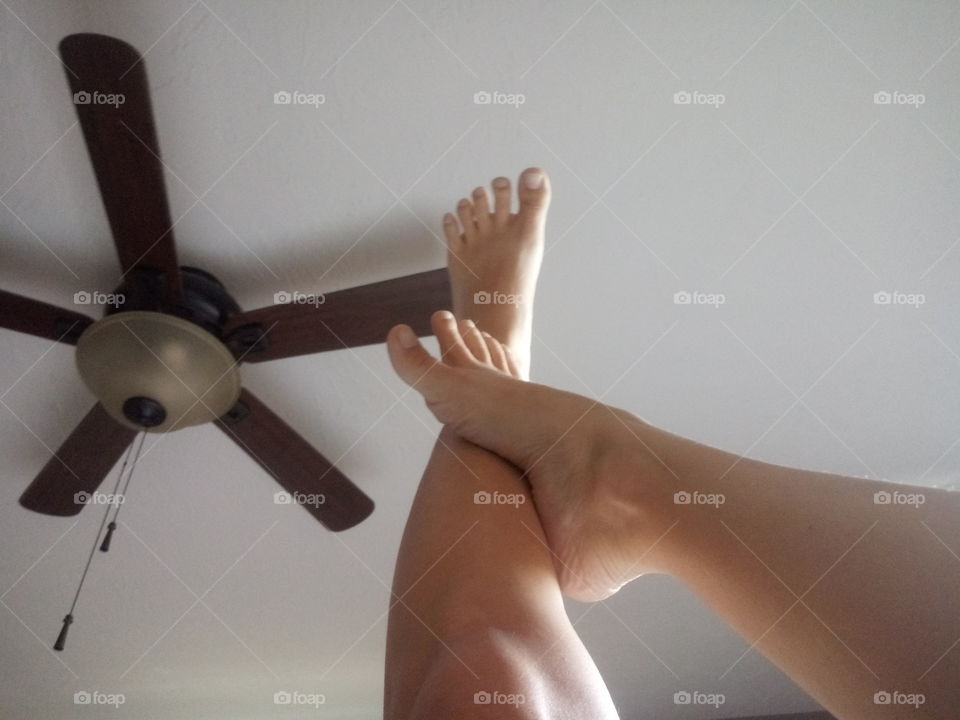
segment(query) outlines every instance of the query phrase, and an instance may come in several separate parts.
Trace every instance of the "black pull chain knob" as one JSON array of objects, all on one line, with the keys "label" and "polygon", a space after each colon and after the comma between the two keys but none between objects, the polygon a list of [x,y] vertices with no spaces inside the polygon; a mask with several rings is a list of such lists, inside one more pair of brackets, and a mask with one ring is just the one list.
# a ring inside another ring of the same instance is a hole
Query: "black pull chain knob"
[{"label": "black pull chain knob", "polygon": [[116,522],[112,521],[107,526],[107,531],[100,547],[100,551],[108,553],[113,534],[117,526]]},{"label": "black pull chain knob", "polygon": [[[97,548],[96,539],[90,551],[68,613],[64,618],[62,628],[53,647],[57,651],[62,651],[64,648],[69,626],[74,620],[72,613],[75,608]],[[99,549],[104,552],[108,551],[113,533],[117,527],[116,520],[117,515],[113,514],[115,519],[107,524],[111,508],[108,504],[98,529],[97,538],[103,533],[104,527],[109,528]],[[126,455],[115,485],[113,495],[117,496],[135,444],[131,443],[127,450]],[[135,452],[129,474],[126,475],[126,482],[123,487],[124,495],[128,485],[142,449],[146,433],[141,431],[140,441]]]},{"label": "black pull chain knob", "polygon": [[61,652],[64,648],[65,642],[67,636],[69,625],[73,622],[73,618],[72,614],[67,614],[63,620],[63,625],[61,630],[54,645],[54,649]]}]

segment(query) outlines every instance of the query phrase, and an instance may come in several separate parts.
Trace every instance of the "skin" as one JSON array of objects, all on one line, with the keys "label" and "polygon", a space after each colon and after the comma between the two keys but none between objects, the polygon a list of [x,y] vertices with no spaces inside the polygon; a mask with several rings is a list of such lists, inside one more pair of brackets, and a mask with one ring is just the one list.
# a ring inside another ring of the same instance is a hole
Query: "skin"
[{"label": "skin", "polygon": [[[598,671],[566,616],[551,554],[527,485],[514,465],[445,428],[439,437],[414,499],[399,551],[393,584],[394,601],[388,616],[384,718],[616,718],[616,711]],[[511,183],[504,177],[492,181],[492,204],[481,187],[459,209],[460,218],[474,218],[469,231],[462,233],[450,214],[445,219],[454,309],[463,320],[456,322],[451,313],[438,314],[438,322],[457,330],[465,351],[505,377],[526,378],[529,366],[530,314],[543,245],[543,220],[549,201],[549,183],[545,176],[539,188],[526,187],[523,178],[537,169],[529,169],[518,183],[518,213],[510,213]],[[521,295],[525,301],[519,305],[474,303],[474,293],[485,290]],[[522,704],[475,705],[474,693],[487,691],[524,696]],[[513,496],[514,504],[486,505],[473,502],[477,491]],[[494,340],[493,332],[511,340],[512,347]]]},{"label": "skin", "polygon": [[[473,329],[442,312],[432,318],[443,359],[432,358],[406,326],[394,327],[387,341],[391,360],[399,376],[423,395],[429,408],[445,426],[411,514],[398,563],[398,595],[472,523],[500,518],[483,545],[464,548],[473,530],[448,553],[450,578],[432,569],[414,589],[421,602],[408,605],[444,642],[391,629],[404,643],[388,644],[388,717],[432,717],[445,710],[459,717],[517,717],[564,717],[565,708],[578,707],[571,717],[612,717],[612,706],[591,660],[582,652],[556,598],[560,591],[583,602],[605,598],[642,573],[662,572],[679,578],[759,651],[766,655],[838,718],[950,718],[960,705],[960,612],[960,493],[780,467],[727,453],[662,431],[629,413],[577,395],[522,381],[524,375],[497,361],[492,336],[482,349]],[[479,483],[528,484],[538,533],[517,526],[518,515],[478,513],[478,506],[467,508],[462,493]],[[490,716],[488,706],[474,706],[462,692],[479,686],[451,651],[468,664],[475,651],[481,677],[503,682],[503,692],[526,692],[537,701]],[[545,633],[562,639],[567,662],[536,661]],[[875,692],[923,694],[920,707],[874,703]],[[922,504],[875,504],[878,491],[924,498]],[[412,703],[391,706],[391,678],[399,678]],[[715,504],[676,503],[676,492],[697,492]],[[541,233],[515,235],[515,241],[542,242]],[[472,250],[483,253],[477,219]],[[444,536],[438,518],[454,513]],[[472,580],[479,595],[456,589]],[[582,710],[575,703],[596,701],[596,709]],[[395,669],[402,652],[409,671]],[[526,337],[514,327],[513,341]]]}]

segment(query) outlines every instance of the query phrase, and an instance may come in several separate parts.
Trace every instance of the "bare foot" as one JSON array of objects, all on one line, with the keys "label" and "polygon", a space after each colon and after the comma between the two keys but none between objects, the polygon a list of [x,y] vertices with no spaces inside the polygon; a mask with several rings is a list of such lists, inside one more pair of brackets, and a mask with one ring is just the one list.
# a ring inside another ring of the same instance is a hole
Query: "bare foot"
[{"label": "bare foot", "polygon": [[493,360],[498,342],[486,337],[481,349],[477,332],[462,334],[454,315],[443,310],[432,317],[433,330],[439,341],[443,362],[428,353],[407,325],[393,327],[388,337],[388,352],[397,375],[423,395],[435,417],[466,439],[499,454],[525,470],[554,559],[562,591],[577,600],[590,601],[605,598],[648,569],[639,563],[638,555],[662,529],[659,509],[673,490],[658,460],[642,450],[632,430],[644,424],[637,418],[584,397],[519,380],[506,363]]},{"label": "bare foot", "polygon": [[522,377],[529,378],[533,301],[543,253],[545,219],[550,199],[550,183],[545,173],[537,168],[529,168],[520,175],[518,183],[518,213],[511,213],[512,194],[509,180],[503,176],[492,180],[493,210],[484,187],[477,187],[472,194],[472,200],[464,198],[457,204],[458,221],[450,212],[444,216],[443,226],[448,245],[448,264],[453,295],[453,312],[459,320],[473,320],[480,330],[487,332],[509,348]]}]

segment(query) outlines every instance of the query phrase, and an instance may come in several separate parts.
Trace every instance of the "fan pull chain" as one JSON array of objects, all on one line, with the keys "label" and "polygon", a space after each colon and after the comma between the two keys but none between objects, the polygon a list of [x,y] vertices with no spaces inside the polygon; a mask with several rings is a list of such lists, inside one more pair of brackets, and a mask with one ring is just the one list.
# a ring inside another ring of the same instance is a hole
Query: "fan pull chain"
[{"label": "fan pull chain", "polygon": [[108,530],[100,547],[101,552],[108,552],[114,532],[117,527],[117,520],[120,511],[127,497],[127,490],[129,486],[139,459],[140,454],[145,440],[146,433],[141,431],[140,440],[131,465],[119,497],[123,498],[122,502],[118,501],[114,514],[113,519],[107,526]]},{"label": "fan pull chain", "polygon": [[[90,567],[97,545],[95,540],[89,555],[68,613],[64,618],[60,632],[53,647],[57,651],[63,651],[69,627],[74,621],[73,614],[82,588]],[[129,463],[134,442],[127,449],[121,469],[114,487],[113,497],[116,498],[120,484]],[[110,506],[108,503],[97,534],[96,539],[102,534],[110,512]],[[145,436],[145,432],[141,432],[141,437],[138,449],[134,461],[134,465],[139,455]],[[132,476],[133,466],[129,472]],[[129,485],[129,474],[127,482]]]}]

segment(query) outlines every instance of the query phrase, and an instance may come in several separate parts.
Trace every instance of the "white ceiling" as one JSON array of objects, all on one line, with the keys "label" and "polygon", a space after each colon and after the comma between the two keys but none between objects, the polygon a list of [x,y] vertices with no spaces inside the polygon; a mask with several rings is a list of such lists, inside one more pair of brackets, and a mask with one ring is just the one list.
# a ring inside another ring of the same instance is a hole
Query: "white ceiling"
[{"label": "white ceiling", "polygon": [[[296,2],[90,2],[7,0],[0,4],[0,287],[68,307],[76,290],[112,288],[118,273],[106,222],[55,48],[62,36],[86,30],[118,36],[145,53],[182,261],[217,273],[245,308],[268,304],[277,290],[327,291],[441,266],[438,217],[476,184],[536,164],[551,171],[555,192],[536,325],[535,380],[602,397],[672,431],[769,461],[837,472],[956,486],[960,470],[960,246],[960,7],[954,2],[573,2],[442,2],[435,0]],[[407,510],[437,428],[430,416],[393,376],[381,346],[244,367],[245,382],[376,499],[377,513],[356,529],[334,536],[297,508],[272,504],[273,482],[217,431],[207,426],[163,437],[142,458],[111,554],[96,558],[65,653],[50,650],[100,518],[89,509],[76,519],[43,517],[20,508],[15,499],[93,402],[73,367],[71,348],[4,331],[0,369],[0,494],[0,714],[7,718],[74,717],[76,690],[125,693],[124,710],[84,708],[84,717],[274,717],[273,693],[282,689],[325,693],[327,717],[374,718],[380,715],[387,587]],[[748,647],[676,582],[645,577],[603,605],[569,607],[624,717],[713,717],[807,710],[817,706],[754,651],[719,679]],[[684,687],[727,695],[723,709],[681,714],[671,698]],[[525,94],[523,107],[474,105],[473,94],[481,89]],[[273,105],[278,89],[325,94],[321,108]],[[721,308],[673,304],[679,289],[725,294]],[[673,104],[679,90],[724,93],[722,108]],[[880,90],[925,94],[923,107],[874,105]],[[874,292],[924,293],[921,308],[873,304]]]}]

